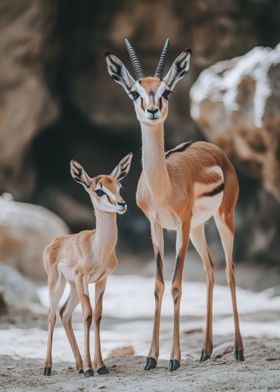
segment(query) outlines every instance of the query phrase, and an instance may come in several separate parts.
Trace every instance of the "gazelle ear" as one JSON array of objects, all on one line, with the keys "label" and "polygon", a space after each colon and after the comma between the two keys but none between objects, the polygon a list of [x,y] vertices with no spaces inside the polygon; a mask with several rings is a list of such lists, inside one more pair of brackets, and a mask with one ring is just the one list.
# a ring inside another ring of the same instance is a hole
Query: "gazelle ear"
[{"label": "gazelle ear", "polygon": [[131,89],[135,82],[135,81],[122,62],[114,55],[112,53],[106,52],[105,54],[105,58],[107,65],[108,72],[112,79],[117,82],[117,83],[122,85],[126,92],[129,93]]},{"label": "gazelle ear", "polygon": [[114,169],[111,173],[112,177],[113,176],[120,181],[121,180],[125,178],[129,172],[133,155],[134,154],[130,153],[124,157]]},{"label": "gazelle ear", "polygon": [[86,188],[89,188],[91,183],[91,179],[83,168],[77,161],[73,160],[71,160],[70,165],[70,172],[73,179],[77,182],[81,184]]},{"label": "gazelle ear", "polygon": [[190,67],[190,62],[192,50],[189,48],[187,49],[186,49],[176,58],[171,67],[166,75],[163,80],[166,82],[170,89],[171,90],[172,90],[178,81],[185,76],[188,72]]}]

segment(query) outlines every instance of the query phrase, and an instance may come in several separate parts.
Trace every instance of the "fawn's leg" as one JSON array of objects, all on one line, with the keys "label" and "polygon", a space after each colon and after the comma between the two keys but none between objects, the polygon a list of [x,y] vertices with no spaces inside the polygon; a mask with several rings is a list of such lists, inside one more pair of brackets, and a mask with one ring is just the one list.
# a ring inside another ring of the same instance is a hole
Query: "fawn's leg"
[{"label": "fawn's leg", "polygon": [[100,326],[102,315],[102,311],[103,297],[105,289],[106,283],[106,278],[97,282],[95,286],[95,303],[94,318],[95,340],[95,349],[94,360],[93,362],[98,374],[107,374],[108,371],[104,364],[101,351],[100,330]]},{"label": "fawn's leg", "polygon": [[74,333],[72,325],[72,314],[75,308],[76,308],[80,301],[77,293],[76,288],[74,283],[70,283],[70,293],[68,298],[65,303],[60,310],[60,314],[64,328],[70,344],[75,360],[77,370],[81,373],[83,373],[83,363],[77,342]]},{"label": "fawn's leg", "polygon": [[48,321],[48,338],[46,358],[44,364],[44,375],[48,376],[51,375],[52,363],[52,351],[53,333],[56,321],[56,313],[58,305],[64,291],[65,286],[66,282],[62,275],[58,275],[56,282],[53,281],[49,282],[49,291],[50,307]]},{"label": "fawn's leg", "polygon": [[92,308],[90,303],[88,289],[88,285],[86,277],[82,275],[76,275],[75,280],[76,289],[82,306],[82,311],[84,323],[84,359],[83,363],[84,369],[84,373],[85,377],[90,377],[94,375],[92,367],[90,352],[90,329],[92,321]]}]

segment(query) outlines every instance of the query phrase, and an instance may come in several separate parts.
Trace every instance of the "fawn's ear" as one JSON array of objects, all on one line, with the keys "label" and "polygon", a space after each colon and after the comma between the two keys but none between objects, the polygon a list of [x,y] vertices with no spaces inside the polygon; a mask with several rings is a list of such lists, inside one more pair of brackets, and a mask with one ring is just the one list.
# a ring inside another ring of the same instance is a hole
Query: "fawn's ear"
[{"label": "fawn's ear", "polygon": [[115,177],[119,181],[125,178],[129,172],[133,155],[131,152],[124,157],[114,169],[111,173],[111,175]]},{"label": "fawn's ear", "polygon": [[73,160],[71,160],[70,165],[70,172],[73,179],[77,182],[83,185],[86,189],[90,187],[91,182],[91,178],[88,175],[84,169],[77,161]]},{"label": "fawn's ear", "polygon": [[179,80],[185,76],[189,72],[191,55],[192,52],[190,48],[188,48],[183,51],[175,60],[163,80],[166,82],[170,89],[171,90],[173,89]]},{"label": "fawn's ear", "polygon": [[112,53],[106,52],[105,54],[105,58],[107,65],[108,72],[112,79],[122,86],[124,88],[127,93],[129,93],[131,89],[135,82],[134,78],[131,75],[121,60],[120,60],[114,55]]}]

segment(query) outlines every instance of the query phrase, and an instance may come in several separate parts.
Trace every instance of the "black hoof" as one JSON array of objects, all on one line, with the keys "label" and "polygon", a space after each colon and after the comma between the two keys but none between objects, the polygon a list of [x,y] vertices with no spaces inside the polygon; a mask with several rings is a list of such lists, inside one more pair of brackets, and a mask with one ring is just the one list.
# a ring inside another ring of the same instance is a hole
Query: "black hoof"
[{"label": "black hoof", "polygon": [[81,370],[78,370],[79,375],[80,374],[84,374],[84,373],[83,369],[79,369]]},{"label": "black hoof", "polygon": [[156,359],[155,359],[152,357],[147,357],[145,366],[144,370],[150,370],[156,367],[157,363]]},{"label": "black hoof", "polygon": [[171,359],[169,362],[169,371],[175,371],[180,367],[180,363],[179,361],[175,359]]},{"label": "black hoof", "polygon": [[238,361],[243,361],[245,360],[244,355],[244,354],[243,350],[236,350],[235,353],[235,359]]},{"label": "black hoof", "polygon": [[50,376],[51,374],[51,368],[49,367],[45,367],[44,370],[43,374],[46,376]]},{"label": "black hoof", "polygon": [[210,357],[207,352],[203,349],[201,353],[200,362],[203,362],[210,358]]},{"label": "black hoof", "polygon": [[104,366],[100,368],[97,370],[97,373],[100,375],[108,374],[109,373],[108,369]]},{"label": "black hoof", "polygon": [[94,371],[91,369],[89,369],[85,371],[84,374],[85,377],[93,377],[94,375]]}]

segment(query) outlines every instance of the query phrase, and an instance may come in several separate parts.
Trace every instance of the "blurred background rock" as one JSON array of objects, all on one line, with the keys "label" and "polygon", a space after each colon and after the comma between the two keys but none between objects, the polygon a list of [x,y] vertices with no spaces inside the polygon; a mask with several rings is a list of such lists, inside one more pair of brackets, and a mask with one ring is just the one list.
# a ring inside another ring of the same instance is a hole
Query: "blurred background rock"
[{"label": "blurred background rock", "polygon": [[[241,188],[241,193],[237,211],[236,259],[279,264],[280,230],[280,147],[279,143],[280,97],[280,70],[279,49],[257,49],[258,57],[253,65],[247,52],[257,46],[275,48],[280,41],[280,0],[203,0],[189,1],[173,0],[104,1],[82,0],[19,0],[15,1],[1,0],[0,8],[0,193],[10,192],[15,200],[44,206],[61,217],[72,231],[93,227],[94,221],[91,204],[85,192],[71,180],[68,161],[73,158],[81,162],[90,174],[109,173],[119,159],[129,151],[135,153],[131,172],[124,185],[123,194],[129,205],[129,212],[119,220],[120,234],[119,250],[124,253],[151,254],[151,245],[147,220],[135,204],[135,191],[141,167],[141,146],[140,129],[131,104],[123,90],[110,80],[104,62],[104,51],[113,51],[130,67],[122,39],[126,37],[134,44],[147,74],[154,71],[165,37],[170,36],[172,44],[168,56],[168,66],[182,49],[189,46],[193,48],[192,68],[188,78],[179,84],[170,101],[170,112],[166,127],[166,149],[186,140],[206,139],[216,142],[230,155],[238,172]],[[243,73],[228,82],[227,76],[230,69],[238,69],[241,63]],[[214,244],[217,238],[215,229],[209,224],[208,235]],[[215,65],[199,80],[200,72],[223,59],[221,65]],[[234,94],[231,108],[227,107],[223,97]],[[260,98],[258,89],[263,88],[265,79],[267,95]],[[3,245],[0,250],[0,260],[5,261],[4,249]],[[192,86],[193,103],[189,97],[189,90]],[[14,266],[21,255],[15,254]],[[192,104],[193,119],[189,115]],[[240,59],[229,59],[246,55]]]}]

